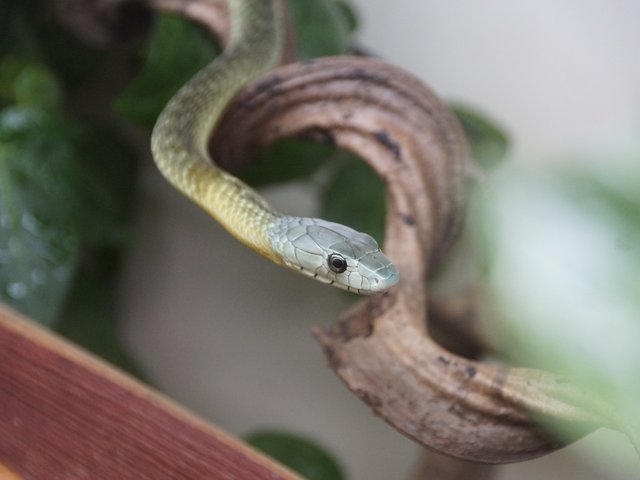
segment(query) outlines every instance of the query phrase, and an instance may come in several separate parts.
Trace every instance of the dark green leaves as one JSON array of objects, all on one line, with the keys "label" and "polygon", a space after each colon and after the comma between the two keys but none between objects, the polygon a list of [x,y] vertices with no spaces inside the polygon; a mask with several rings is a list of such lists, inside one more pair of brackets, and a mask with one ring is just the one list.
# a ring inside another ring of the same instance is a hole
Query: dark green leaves
[{"label": "dark green leaves", "polygon": [[256,432],[246,437],[246,441],[251,445],[290,468],[309,480],[344,480],[345,476],[337,462],[320,446],[302,437],[283,432],[266,430]]},{"label": "dark green leaves", "polygon": [[280,141],[261,152],[260,159],[241,172],[241,178],[252,185],[258,187],[274,183],[290,181],[307,177],[316,172],[335,151],[334,147],[298,138],[293,138]]},{"label": "dark green leaves", "polygon": [[341,54],[345,52],[348,46],[349,35],[356,26],[353,13],[345,3],[331,0],[289,0],[288,4],[291,17],[297,36],[299,57],[304,59]]},{"label": "dark green leaves", "polygon": [[0,63],[0,100],[9,104],[13,103],[23,106],[29,106],[49,111],[53,110],[59,107],[61,99],[61,90],[58,81],[50,71],[41,65],[25,61],[17,57],[9,56]]},{"label": "dark green leaves", "polygon": [[219,52],[210,34],[204,31],[192,22],[180,17],[169,15],[159,15],[149,44],[146,59],[141,71],[136,78],[118,98],[115,103],[116,110],[131,119],[151,129],[161,110],[174,93],[201,68],[214,59]]},{"label": "dark green leaves", "polygon": [[[11,59],[0,66],[0,70],[6,74],[3,84],[6,89],[6,99],[15,103],[0,112],[0,244],[0,299],[49,326],[55,322],[72,280],[83,248],[87,242],[97,245],[121,245],[125,236],[122,224],[127,196],[124,190],[131,186],[132,162],[127,162],[127,152],[104,131],[97,141],[71,124],[60,108],[60,88],[53,74],[40,65]],[[125,172],[117,172],[125,164],[129,165]]]},{"label": "dark green leaves", "polygon": [[476,111],[466,106],[458,105],[453,105],[452,108],[458,118],[464,129],[468,139],[474,160],[485,170],[490,170],[501,164],[505,158],[509,147],[509,140],[505,133],[501,130],[490,120]]},{"label": "dark green leaves", "polygon": [[3,79],[8,96],[13,96],[14,105],[4,108],[0,113],[0,263],[0,300],[46,324],[51,324],[59,311],[78,261],[80,237],[74,211],[79,203],[77,184],[79,166],[76,150],[73,141],[74,133],[57,111],[58,87],[52,74],[39,65],[15,63],[9,66],[4,62],[0,68],[8,76]]},{"label": "dark green leaves", "polygon": [[364,162],[353,155],[343,152],[341,156],[342,161],[337,165],[322,195],[322,218],[347,225],[359,231],[365,232],[374,237],[380,243],[384,236],[384,222],[386,209],[385,202],[385,187],[383,182],[377,174]]},{"label": "dark green leaves", "polygon": [[359,25],[358,18],[356,12],[350,2],[345,0],[333,0],[332,4],[334,4],[343,26],[342,28],[349,34],[354,33],[358,29]]},{"label": "dark green leaves", "polygon": [[[142,69],[136,78],[118,98],[115,103],[116,110],[131,119],[149,128],[153,126],[158,114],[174,93],[194,74],[217,56],[219,50],[209,33],[204,31],[192,22],[177,16],[165,14],[157,16],[156,24],[151,37]],[[346,52],[349,33],[356,27],[355,16],[347,3],[330,0],[290,0],[290,11],[299,41],[299,53],[302,58],[308,58],[338,54]]]},{"label": "dark green leaves", "polygon": [[490,254],[481,283],[486,294],[483,300],[498,321],[492,330],[502,336],[499,342],[503,351],[520,364],[532,365],[568,375],[596,398],[605,399],[606,408],[602,413],[620,429],[640,437],[637,421],[640,388],[637,381],[640,376],[640,206],[640,148],[624,159],[612,154],[547,172],[511,168],[492,176],[475,200],[474,237]]},{"label": "dark green leaves", "polygon": [[116,339],[111,300],[116,248],[123,246],[127,238],[125,223],[130,202],[136,164],[134,154],[105,127],[80,128],[62,109],[63,92],[56,76],[41,64],[13,56],[0,63],[0,98],[7,106],[0,110],[0,300],[46,325],[60,329],[63,333],[116,363],[135,372]]},{"label": "dark green leaves", "polygon": [[142,373],[122,346],[114,320],[116,316],[114,282],[118,264],[117,259],[117,252],[103,252],[98,256],[94,256],[91,262],[84,262],[80,267],[73,282],[69,299],[66,303],[55,330],[67,338],[100,356],[106,359],[111,363],[142,379]]}]

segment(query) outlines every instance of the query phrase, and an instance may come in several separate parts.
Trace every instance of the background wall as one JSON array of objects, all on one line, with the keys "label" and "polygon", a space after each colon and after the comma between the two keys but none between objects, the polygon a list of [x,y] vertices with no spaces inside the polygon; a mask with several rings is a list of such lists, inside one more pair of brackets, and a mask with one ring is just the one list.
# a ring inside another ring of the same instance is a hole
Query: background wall
[{"label": "background wall", "polygon": [[[129,254],[121,295],[122,332],[129,347],[159,388],[228,431],[241,435],[253,429],[268,426],[280,427],[318,439],[341,459],[352,480],[385,480],[406,478],[420,454],[416,446],[372,415],[365,405],[352,396],[328,368],[318,346],[308,333],[312,325],[329,325],[346,304],[345,294],[274,266],[238,245],[213,221],[169,187],[150,164],[143,181],[137,215],[137,243]],[[617,147],[634,142],[640,122],[640,3],[635,0],[542,0],[537,2],[398,0],[357,0],[362,26],[360,44],[418,75],[445,98],[463,101],[484,111],[506,127],[514,141],[513,161],[548,162],[574,158],[577,153]],[[568,479],[628,478],[621,465],[638,462],[620,434],[600,431],[581,443],[539,460],[502,468],[500,480],[549,477]],[[291,214],[314,214],[314,185],[300,184],[265,191],[273,205]],[[589,463],[589,452],[603,442],[621,442],[626,458],[606,475]]]}]

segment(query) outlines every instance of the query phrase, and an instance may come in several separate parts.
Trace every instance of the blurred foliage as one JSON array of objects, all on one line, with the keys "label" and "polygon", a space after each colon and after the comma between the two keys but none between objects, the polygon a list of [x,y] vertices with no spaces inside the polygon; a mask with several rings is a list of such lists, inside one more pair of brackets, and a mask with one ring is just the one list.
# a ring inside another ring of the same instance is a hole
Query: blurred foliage
[{"label": "blurred foliage", "polygon": [[78,261],[80,244],[80,234],[74,211],[79,203],[77,184],[79,165],[70,130],[55,114],[36,107],[15,105],[4,109],[0,112],[0,232],[0,280],[2,287],[0,294],[2,301],[50,326],[54,323],[64,300]]},{"label": "blurred foliage", "polygon": [[385,186],[381,178],[365,163],[355,156],[346,152],[340,152],[337,165],[333,171],[321,197],[322,212],[321,217],[328,220],[348,225],[356,230],[366,232],[381,243],[384,237],[384,230],[386,209]]},{"label": "blurred foliage", "polygon": [[598,398],[605,399],[608,410],[599,412],[609,417],[612,423],[638,440],[640,423],[640,294],[640,146],[628,155],[608,154],[595,161],[587,159],[555,169],[535,170],[512,167],[493,175],[474,201],[473,234],[481,253],[485,305],[497,318],[498,344],[514,362],[538,367],[568,375]]},{"label": "blurred foliage", "polygon": [[337,17],[340,21],[342,23],[342,27],[347,34],[353,34],[358,30],[359,24],[357,12],[355,11],[354,6],[349,3],[349,1],[343,0],[334,0],[333,4],[334,4],[337,11]]},{"label": "blurred foliage", "polygon": [[452,109],[460,122],[464,130],[468,140],[473,158],[483,169],[488,171],[493,169],[500,165],[506,158],[509,147],[509,141],[507,135],[496,125],[485,116],[470,107],[459,104],[453,104]]},{"label": "blurred foliage", "polygon": [[298,54],[301,59],[306,59],[345,53],[349,45],[349,36],[355,30],[357,23],[355,19],[355,14],[348,3],[331,0],[288,0],[289,13],[296,33],[298,44]]},{"label": "blurred foliage", "polygon": [[[136,155],[106,121],[82,118],[68,107],[77,90],[89,88],[101,61],[88,62],[79,69],[74,62],[81,63],[91,51],[62,30],[53,19],[51,8],[34,2],[13,1],[4,6],[12,15],[6,20],[8,35],[1,41],[0,85],[0,299],[44,324],[69,334],[81,344],[136,372],[117,341],[113,313],[106,301],[97,301],[99,295],[107,297],[113,293],[115,268],[107,275],[90,275],[88,268],[108,262],[115,267],[117,252],[128,240],[127,221],[135,177]],[[92,335],[77,335],[79,331],[92,332]],[[85,308],[82,315],[74,315],[81,307]],[[104,54],[94,53],[97,58],[104,59]],[[92,297],[86,292],[97,292]]]},{"label": "blurred foliage", "polygon": [[72,295],[62,311],[56,330],[70,340],[85,347],[118,367],[144,379],[144,374],[122,347],[114,321],[116,317],[116,308],[115,289],[111,287],[114,277],[117,273],[119,251],[113,250],[94,257],[92,262],[84,262],[76,274],[71,287]]},{"label": "blurred foliage", "polygon": [[345,479],[342,469],[335,459],[325,449],[313,442],[303,437],[279,431],[265,430],[255,432],[245,437],[246,442],[309,480],[341,480]]},{"label": "blurred foliage", "polygon": [[[150,129],[161,110],[174,93],[195,73],[213,59],[220,51],[212,36],[201,27],[177,15],[158,14],[152,33],[144,49],[143,58],[143,65],[137,76],[114,102],[114,109],[128,118]],[[289,0],[291,17],[297,36],[299,58],[310,58],[345,53],[349,42],[349,35],[355,28],[356,24],[354,12],[347,3],[334,0]],[[312,157],[317,155],[311,151]]]},{"label": "blurred foliage", "polygon": [[8,56],[3,58],[0,64],[0,98],[4,104],[13,104],[49,112],[53,112],[59,110],[61,102],[61,87],[52,72],[42,65],[30,62],[24,58]]},{"label": "blurred foliage", "polygon": [[329,145],[317,143],[301,138],[292,138],[278,141],[259,154],[259,159],[241,172],[240,177],[246,182],[255,187],[260,187],[276,183],[291,181],[310,176],[318,171],[335,152],[335,148]]},{"label": "blurred foliage", "polygon": [[157,16],[153,31],[146,46],[143,65],[137,76],[114,102],[114,107],[119,113],[149,129],[153,127],[156,119],[163,107],[173,95],[184,83],[218,54],[219,50],[210,34],[194,23],[174,15],[164,14]]}]

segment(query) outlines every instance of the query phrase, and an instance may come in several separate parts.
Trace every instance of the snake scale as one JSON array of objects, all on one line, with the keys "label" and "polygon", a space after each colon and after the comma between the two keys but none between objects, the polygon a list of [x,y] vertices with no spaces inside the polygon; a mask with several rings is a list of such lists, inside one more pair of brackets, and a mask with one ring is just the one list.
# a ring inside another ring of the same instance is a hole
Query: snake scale
[{"label": "snake scale", "polygon": [[283,24],[284,8],[279,0],[230,0],[231,31],[228,45],[220,55],[185,84],[168,103],[158,118],[152,134],[151,147],[156,164],[164,176],[180,191],[210,214],[229,232],[248,247],[278,264],[300,272],[317,280],[355,293],[372,294],[385,291],[398,282],[399,274],[395,266],[382,252],[373,237],[342,225],[315,218],[285,216],[277,212],[255,191],[242,181],[216,166],[209,153],[208,146],[209,138],[226,106],[244,85],[276,66],[282,55],[284,45]]}]

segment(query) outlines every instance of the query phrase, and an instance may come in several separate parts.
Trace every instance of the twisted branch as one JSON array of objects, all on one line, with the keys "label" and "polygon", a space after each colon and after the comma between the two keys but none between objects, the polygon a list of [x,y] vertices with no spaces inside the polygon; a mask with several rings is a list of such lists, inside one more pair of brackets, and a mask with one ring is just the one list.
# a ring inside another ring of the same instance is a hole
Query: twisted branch
[{"label": "twisted branch", "polygon": [[473,461],[489,463],[511,462],[540,456],[564,445],[540,429],[536,421],[545,416],[573,424],[574,438],[589,431],[605,420],[582,405],[588,398],[560,377],[534,370],[502,368],[462,358],[443,349],[431,339],[426,329],[427,305],[426,283],[431,266],[446,252],[462,223],[469,160],[464,136],[453,114],[422,83],[404,71],[373,59],[344,56],[294,64],[278,68],[244,90],[234,101],[212,138],[213,154],[223,166],[232,170],[253,157],[254,151],[286,136],[305,135],[324,139],[358,154],[380,174],[387,184],[388,204],[385,250],[401,272],[401,285],[391,293],[363,301],[342,315],[330,330],[314,329],[314,334],[323,347],[331,366],[350,389],[397,430],[426,446],[446,454]]},{"label": "twisted branch", "polygon": [[[538,457],[608,422],[601,412],[607,411],[562,377],[536,370],[501,367],[473,361],[447,351],[431,339],[427,327],[428,298],[426,286],[430,270],[449,248],[462,224],[468,180],[469,158],[464,136],[454,116],[432,92],[410,74],[376,60],[352,57],[338,57],[282,66],[246,88],[232,103],[210,143],[214,156],[222,166],[234,172],[253,157],[255,151],[285,136],[307,136],[330,142],[358,154],[373,167],[386,182],[388,198],[385,250],[401,271],[401,283],[392,292],[363,301],[341,315],[332,328],[313,330],[331,365],[343,382],[381,417],[402,433],[435,451],[467,460],[486,463],[504,463]],[[224,45],[228,31],[226,11],[222,0],[147,0],[153,8],[174,11],[207,25]],[[570,426],[571,436],[559,442],[538,426],[541,419]]]}]

